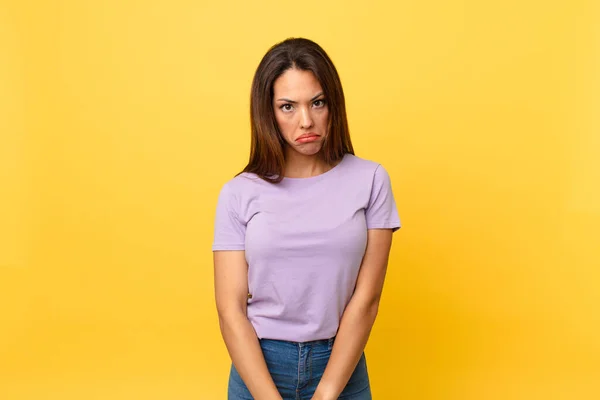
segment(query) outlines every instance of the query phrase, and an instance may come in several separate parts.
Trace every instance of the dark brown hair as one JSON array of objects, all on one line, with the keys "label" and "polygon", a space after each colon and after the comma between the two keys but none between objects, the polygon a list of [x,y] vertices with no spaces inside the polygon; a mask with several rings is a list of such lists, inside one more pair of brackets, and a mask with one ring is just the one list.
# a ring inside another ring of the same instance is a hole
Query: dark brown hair
[{"label": "dark brown hair", "polygon": [[330,58],[320,46],[311,40],[303,38],[289,38],[272,46],[262,59],[255,73],[252,83],[250,105],[251,127],[251,148],[249,162],[242,172],[254,173],[272,184],[282,181],[285,162],[285,142],[277,124],[273,108],[274,82],[286,71],[293,68],[312,72],[321,85],[327,101],[329,113],[326,136],[320,151],[325,162],[330,165],[335,165],[347,153],[354,154],[349,132],[343,91],[340,79],[336,69]]}]

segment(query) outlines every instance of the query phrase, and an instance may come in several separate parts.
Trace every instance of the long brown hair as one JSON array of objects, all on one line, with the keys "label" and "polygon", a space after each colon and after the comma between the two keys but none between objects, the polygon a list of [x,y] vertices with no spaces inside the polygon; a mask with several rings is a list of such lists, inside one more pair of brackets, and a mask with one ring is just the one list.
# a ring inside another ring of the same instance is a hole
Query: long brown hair
[{"label": "long brown hair", "polygon": [[335,165],[347,153],[354,154],[349,132],[343,91],[340,79],[334,64],[324,50],[313,41],[303,38],[289,38],[270,47],[261,61],[255,73],[252,84],[250,104],[251,126],[251,150],[248,164],[241,173],[246,172],[254,173],[272,184],[282,181],[285,162],[285,142],[277,124],[273,108],[273,86],[276,79],[289,69],[295,68],[313,73],[321,85],[328,104],[329,113],[327,130],[321,151],[323,159],[328,165]]}]

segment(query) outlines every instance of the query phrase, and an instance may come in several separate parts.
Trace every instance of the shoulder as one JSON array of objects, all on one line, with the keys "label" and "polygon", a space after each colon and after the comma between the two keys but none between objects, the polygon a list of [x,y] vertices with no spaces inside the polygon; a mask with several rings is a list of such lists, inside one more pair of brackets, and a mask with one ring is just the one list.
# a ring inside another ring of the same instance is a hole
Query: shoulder
[{"label": "shoulder", "polygon": [[234,197],[240,197],[246,194],[255,192],[265,185],[269,185],[269,183],[265,181],[256,174],[252,173],[243,172],[227,181],[221,186],[221,196]]},{"label": "shoulder", "polygon": [[347,171],[358,174],[368,176],[372,178],[376,176],[388,176],[387,172],[381,163],[376,161],[356,156],[357,155],[347,154],[345,157],[345,162],[347,166]]},{"label": "shoulder", "polygon": [[345,163],[346,167],[343,171],[342,175],[344,180],[351,183],[351,185],[362,187],[371,194],[380,192],[382,190],[391,190],[392,182],[389,174],[385,167],[380,163],[376,161],[359,157],[354,155],[349,154],[346,156]]}]

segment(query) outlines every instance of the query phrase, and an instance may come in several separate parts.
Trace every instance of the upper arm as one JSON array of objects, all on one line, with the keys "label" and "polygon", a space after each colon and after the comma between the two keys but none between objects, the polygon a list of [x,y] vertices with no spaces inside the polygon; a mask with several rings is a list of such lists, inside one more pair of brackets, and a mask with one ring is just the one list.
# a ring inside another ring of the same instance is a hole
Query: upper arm
[{"label": "upper arm", "polygon": [[382,165],[378,165],[374,171],[369,200],[365,212],[365,216],[367,225],[367,229],[374,229],[389,228],[395,231],[399,229],[401,225],[393,192],[390,177],[388,173]]},{"label": "upper arm", "polygon": [[219,194],[215,217],[214,228],[213,255],[215,296],[217,308],[220,316],[230,312],[246,311],[248,288],[248,268],[245,256],[245,238],[246,224],[241,215],[240,200],[234,187],[230,184],[225,184]]},{"label": "upper arm", "polygon": [[373,180],[368,205],[365,211],[365,215],[368,232],[367,237],[367,245],[358,276],[354,295],[361,299],[368,305],[377,306],[382,292],[392,241],[393,232],[399,229],[401,225],[393,193],[389,175],[382,165],[378,165],[374,172]]},{"label": "upper arm", "polygon": [[214,277],[215,297],[217,309],[220,316],[233,312],[242,311],[245,315],[246,311],[248,288],[248,269],[244,251],[216,251],[213,253],[214,267]]}]

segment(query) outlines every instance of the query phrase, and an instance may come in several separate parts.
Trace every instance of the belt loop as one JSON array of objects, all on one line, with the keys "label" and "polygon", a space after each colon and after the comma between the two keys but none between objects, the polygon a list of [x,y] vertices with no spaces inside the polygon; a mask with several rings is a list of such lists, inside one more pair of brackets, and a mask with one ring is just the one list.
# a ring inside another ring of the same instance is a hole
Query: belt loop
[{"label": "belt loop", "polygon": [[336,336],[329,338],[328,341],[328,349],[330,350],[332,349],[335,337]]}]

